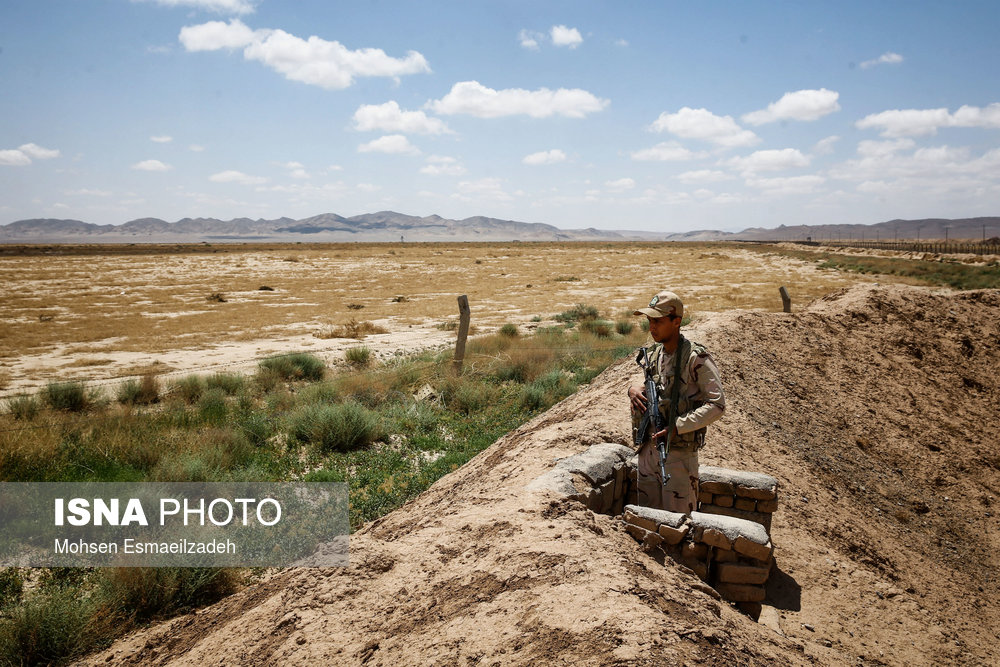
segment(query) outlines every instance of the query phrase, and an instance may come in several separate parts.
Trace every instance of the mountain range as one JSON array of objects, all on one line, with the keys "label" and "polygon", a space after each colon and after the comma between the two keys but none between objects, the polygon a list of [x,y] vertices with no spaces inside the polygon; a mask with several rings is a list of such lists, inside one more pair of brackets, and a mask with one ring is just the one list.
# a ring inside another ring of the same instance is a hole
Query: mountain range
[{"label": "mountain range", "polygon": [[702,230],[679,233],[639,231],[615,231],[592,228],[567,230],[543,223],[529,223],[478,216],[457,220],[447,219],[437,215],[418,217],[390,211],[347,217],[328,213],[298,220],[285,217],[270,220],[241,218],[224,221],[212,218],[185,218],[172,223],[156,218],[141,218],[118,225],[98,225],[77,220],[45,219],[20,220],[0,227],[0,243],[89,243],[238,241],[249,242],[442,241],[620,241],[633,240],[700,241],[738,240],[756,241],[854,239],[877,240],[907,239],[934,240],[980,239],[1000,236],[1000,217],[949,219],[894,220],[872,224],[805,225],[748,228],[738,232]]}]

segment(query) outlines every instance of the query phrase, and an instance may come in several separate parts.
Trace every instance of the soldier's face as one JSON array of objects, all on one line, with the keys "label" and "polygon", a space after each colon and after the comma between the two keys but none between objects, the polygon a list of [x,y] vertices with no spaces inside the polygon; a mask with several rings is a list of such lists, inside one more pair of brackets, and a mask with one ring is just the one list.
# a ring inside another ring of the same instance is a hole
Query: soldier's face
[{"label": "soldier's face", "polygon": [[676,337],[679,333],[681,318],[672,315],[657,318],[647,317],[649,324],[649,329],[652,339],[659,344],[670,340]]}]

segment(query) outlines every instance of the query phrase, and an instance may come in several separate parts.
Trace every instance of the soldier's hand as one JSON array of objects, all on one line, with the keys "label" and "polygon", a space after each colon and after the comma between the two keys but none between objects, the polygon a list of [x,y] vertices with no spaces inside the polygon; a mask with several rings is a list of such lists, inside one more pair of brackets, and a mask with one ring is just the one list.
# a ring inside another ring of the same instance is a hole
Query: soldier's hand
[{"label": "soldier's hand", "polygon": [[645,412],[647,403],[644,385],[631,385],[628,390],[628,395],[630,399],[631,409],[637,412]]},{"label": "soldier's hand", "polygon": [[661,431],[655,433],[651,436],[654,442],[661,437],[666,437],[668,433],[672,433],[670,440],[673,441],[677,438],[678,434],[675,426],[661,430]]}]

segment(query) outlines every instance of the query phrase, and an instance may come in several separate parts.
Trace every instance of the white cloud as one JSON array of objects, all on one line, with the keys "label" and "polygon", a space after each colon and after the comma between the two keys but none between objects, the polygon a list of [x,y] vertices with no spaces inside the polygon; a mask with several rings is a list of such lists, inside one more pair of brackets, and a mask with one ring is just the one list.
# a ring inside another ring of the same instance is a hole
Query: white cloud
[{"label": "white cloud", "polygon": [[576,28],[571,28],[564,25],[556,25],[551,28],[550,34],[553,44],[557,46],[566,46],[573,49],[580,45],[583,41],[581,34]]},{"label": "white cloud", "polygon": [[959,108],[951,117],[952,126],[969,128],[974,127],[994,129],[1000,129],[1000,103],[994,103],[985,108],[981,108],[965,105]]},{"label": "white cloud", "polygon": [[705,109],[694,109],[685,106],[676,113],[670,114],[663,112],[652,125],[651,129],[658,132],[669,132],[679,137],[703,140],[725,147],[738,147],[749,146],[759,143],[760,139],[751,131],[742,129],[731,116],[718,116]]},{"label": "white cloud", "polygon": [[132,169],[141,171],[160,172],[168,171],[172,169],[172,167],[158,160],[150,159],[133,164]]},{"label": "white cloud", "polygon": [[86,196],[107,197],[112,195],[113,193],[109,191],[87,189],[83,188],[78,190],[66,191],[65,194],[72,196]]},{"label": "white cloud", "polygon": [[162,135],[160,136],[151,136],[150,139],[152,142],[159,143],[169,143],[173,141],[173,138],[170,136]]},{"label": "white cloud", "polygon": [[893,52],[886,52],[878,58],[862,62],[860,66],[863,70],[881,64],[898,64],[903,62],[904,60],[903,56]]},{"label": "white cloud", "polygon": [[553,164],[565,161],[567,158],[566,154],[560,149],[552,149],[552,150],[533,153],[528,155],[523,158],[522,162],[527,165],[540,165]]},{"label": "white cloud", "polygon": [[379,48],[351,50],[338,42],[325,40],[315,36],[304,39],[280,30],[252,30],[237,19],[231,19],[228,24],[216,21],[182,28],[178,38],[188,51],[199,51],[244,48],[244,58],[261,62],[291,80],[330,89],[343,89],[353,84],[355,77],[399,77],[406,74],[431,72],[425,57],[416,51],[409,51],[404,58],[392,58]]},{"label": "white cloud", "polygon": [[662,142],[650,148],[634,151],[630,155],[633,160],[644,161],[682,161],[705,157],[707,154],[703,152],[694,152],[673,141]]},{"label": "white cloud", "polygon": [[768,194],[795,194],[811,192],[824,183],[826,178],[816,175],[803,175],[803,176],[772,178],[751,178],[746,181],[747,186],[763,190]]},{"label": "white cloud", "polygon": [[759,125],[786,119],[804,121],[812,121],[837,111],[841,108],[837,101],[840,93],[823,88],[818,90],[802,90],[785,93],[779,100],[768,105],[766,109],[755,111],[742,116],[741,120],[752,125]]},{"label": "white cloud", "polygon": [[202,152],[206,149],[203,146],[195,144],[193,144],[189,146],[189,150],[193,152]]},{"label": "white cloud", "polygon": [[482,118],[494,118],[513,115],[526,115],[536,118],[544,118],[556,115],[575,118],[581,118],[591,113],[603,110],[610,102],[605,99],[601,99],[582,89],[559,89],[554,91],[546,88],[531,91],[523,89],[510,89],[496,90],[486,87],[475,80],[455,83],[450,92],[441,99],[428,102],[427,106],[438,113],[449,115],[454,114],[467,114]]},{"label": "white cloud", "polygon": [[683,183],[688,184],[716,182],[733,178],[732,176],[724,172],[716,170],[697,170],[681,173],[676,178]]},{"label": "white cloud", "polygon": [[9,149],[5,150],[0,150],[0,165],[11,166],[24,166],[30,164],[32,162],[29,156],[20,150],[14,149]]},{"label": "white cloud", "polygon": [[377,185],[369,183],[360,183],[355,186],[357,190],[362,192],[371,193],[378,191],[382,188]]},{"label": "white cloud", "polygon": [[903,138],[891,141],[876,141],[866,140],[859,142],[857,149],[858,154],[867,157],[878,157],[889,156],[900,151],[911,149],[915,147],[915,141],[907,138]]},{"label": "white cloud", "polygon": [[938,128],[949,124],[950,114],[946,108],[921,110],[912,109],[904,110],[891,110],[869,115],[855,123],[856,127],[860,129],[881,128],[881,136],[888,137],[894,137],[928,135],[936,134]]},{"label": "white cloud", "polygon": [[637,185],[634,179],[626,177],[619,179],[605,182],[605,186],[609,191],[618,193],[633,189]]},{"label": "white cloud", "polygon": [[60,151],[57,149],[50,149],[44,148],[33,143],[28,143],[20,146],[18,149],[19,150],[33,159],[39,160],[46,159],[52,159],[60,156]]},{"label": "white cloud", "polygon": [[60,156],[60,151],[56,149],[48,149],[37,145],[33,143],[26,143],[15,149],[0,150],[0,165],[9,166],[25,166],[32,163],[33,159],[37,160],[52,159]]},{"label": "white cloud", "polygon": [[625,48],[629,46],[629,42],[627,40],[623,39],[618,39],[614,42],[617,47]]},{"label": "white cloud", "polygon": [[485,200],[504,201],[512,201],[512,196],[503,189],[501,180],[497,178],[486,178],[473,181],[460,181],[457,187],[458,191],[452,195],[453,198],[465,201]]},{"label": "white cloud", "polygon": [[459,162],[456,158],[444,156],[429,156],[427,159],[427,164],[420,169],[420,173],[427,175],[442,175],[459,176],[466,173],[466,169]]},{"label": "white cloud", "polygon": [[542,37],[541,33],[530,31],[526,29],[522,29],[518,36],[518,40],[522,48],[533,50],[539,50],[539,44],[538,40]]},{"label": "white cloud", "polygon": [[242,185],[260,185],[265,183],[269,180],[265,177],[252,176],[236,170],[229,170],[210,175],[209,180],[216,183],[236,183]]},{"label": "white cloud", "polygon": [[746,174],[752,174],[762,171],[777,171],[808,166],[811,159],[796,149],[787,148],[785,149],[757,151],[746,157],[735,157],[728,160],[724,163]]},{"label": "white cloud", "polygon": [[834,152],[834,145],[840,140],[840,136],[832,135],[821,140],[816,143],[813,148],[813,153],[816,155],[826,155]]},{"label": "white cloud", "polygon": [[439,119],[429,117],[422,111],[403,111],[396,101],[390,101],[380,105],[361,105],[353,115],[354,128],[359,131],[370,131],[374,130],[412,134],[426,134],[435,135],[452,133],[444,122]]},{"label": "white cloud", "polygon": [[867,116],[854,124],[860,129],[881,129],[881,136],[889,138],[911,136],[934,135],[940,127],[950,127],[1000,129],[1000,103],[994,103],[984,108],[965,105],[952,114],[946,108],[926,109],[889,110]]},{"label": "white cloud", "polygon": [[[245,14],[255,12],[255,2],[248,0],[152,0],[156,4],[167,7],[181,7],[213,12],[223,14]],[[149,0],[132,0],[135,1],[151,1]]]},{"label": "white cloud", "polygon": [[266,31],[254,31],[238,19],[232,19],[228,24],[221,21],[213,21],[202,24],[182,27],[178,39],[188,52],[204,51],[211,51],[223,49],[234,49],[246,47],[256,40],[265,37]]},{"label": "white cloud", "polygon": [[404,135],[398,134],[384,136],[370,142],[359,145],[358,152],[364,153],[377,152],[391,154],[419,154],[420,152]]}]

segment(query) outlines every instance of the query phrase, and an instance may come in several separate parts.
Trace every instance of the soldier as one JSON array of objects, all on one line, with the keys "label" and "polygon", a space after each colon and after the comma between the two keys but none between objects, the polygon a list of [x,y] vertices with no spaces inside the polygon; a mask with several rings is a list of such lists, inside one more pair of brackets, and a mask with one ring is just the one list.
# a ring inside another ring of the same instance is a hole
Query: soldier
[{"label": "soldier", "polygon": [[[663,291],[654,296],[647,307],[634,311],[634,315],[645,315],[649,322],[650,334],[655,344],[648,353],[659,393],[661,416],[667,417],[679,346],[681,383],[676,422],[665,429],[648,437],[638,449],[638,493],[637,504],[676,512],[689,513],[697,509],[698,485],[698,451],[704,444],[706,427],[722,416],[725,408],[725,398],[717,367],[705,348],[684,338],[680,333],[683,305],[679,297],[671,291]],[[635,428],[647,406],[643,379],[642,375],[636,381],[635,377],[628,391]],[[669,478],[665,486],[660,476],[658,451],[654,441],[661,436],[666,437],[671,430],[670,445],[665,464],[665,470]]]}]

